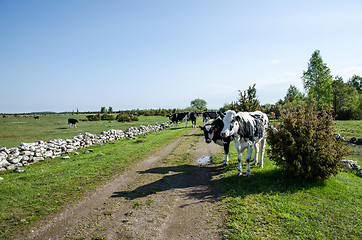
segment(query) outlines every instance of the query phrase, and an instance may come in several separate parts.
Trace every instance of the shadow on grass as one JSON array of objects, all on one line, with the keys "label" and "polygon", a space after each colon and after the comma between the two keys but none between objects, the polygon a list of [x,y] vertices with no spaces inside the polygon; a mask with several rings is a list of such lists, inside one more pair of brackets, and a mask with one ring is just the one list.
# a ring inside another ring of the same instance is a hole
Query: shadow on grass
[{"label": "shadow on grass", "polygon": [[268,170],[263,170],[252,172],[252,176],[249,178],[244,175],[240,177],[235,175],[222,178],[212,178],[212,176],[218,176],[224,171],[237,169],[237,164],[232,164],[225,167],[221,165],[202,166],[186,165],[167,167],[162,167],[154,168],[138,173],[143,174],[159,174],[163,175],[160,179],[154,182],[140,186],[134,190],[114,192],[111,198],[123,197],[129,200],[145,197],[149,195],[174,189],[182,189],[191,188],[187,196],[208,201],[211,199],[230,196],[235,197],[246,197],[246,195],[263,193],[268,194],[293,193],[304,190],[325,185],[323,180],[317,181],[313,181],[295,178],[287,178],[283,176],[282,171],[278,169]]},{"label": "shadow on grass", "polygon": [[196,133],[192,134],[192,136],[203,137],[204,137],[204,133],[202,132],[200,133]]},{"label": "shadow on grass", "polygon": [[[262,193],[271,194],[290,193],[294,193],[302,190],[306,190],[312,188],[325,186],[325,182],[322,180],[309,180],[298,178],[286,177],[283,173],[283,171],[277,168],[267,170],[269,169],[263,169],[256,171],[252,171],[252,175],[250,178],[243,176],[240,177],[235,175],[223,178],[223,195],[235,197],[236,196],[242,197],[251,194],[257,194]],[[237,169],[237,164],[227,165],[227,169]],[[255,166],[254,169],[259,167]]]}]

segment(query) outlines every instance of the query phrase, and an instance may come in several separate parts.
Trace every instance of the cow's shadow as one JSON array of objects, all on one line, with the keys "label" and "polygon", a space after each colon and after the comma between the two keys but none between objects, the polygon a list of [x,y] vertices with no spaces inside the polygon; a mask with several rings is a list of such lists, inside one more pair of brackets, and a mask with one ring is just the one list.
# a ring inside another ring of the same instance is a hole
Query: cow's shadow
[{"label": "cow's shadow", "polygon": [[220,191],[215,187],[219,180],[211,180],[212,176],[218,174],[222,166],[208,166],[186,165],[181,165],[179,166],[162,167],[152,168],[145,171],[137,172],[140,174],[159,174],[163,175],[159,180],[140,186],[134,190],[114,192],[111,198],[115,198],[122,197],[129,200],[145,197],[152,194],[166,191],[174,189],[182,189],[191,188],[187,192],[187,196],[190,197],[204,200],[209,199],[213,199],[220,196]]},{"label": "cow's shadow", "polygon": [[[323,186],[325,185],[324,181],[312,180],[308,181],[303,179],[295,178],[289,178],[283,175],[282,171],[276,168],[269,170],[263,170],[252,172],[252,177],[240,176],[236,176],[237,164],[236,163],[226,166],[220,165],[205,166],[185,165],[177,166],[152,168],[138,173],[143,174],[159,174],[163,175],[159,180],[140,186],[135,189],[128,191],[119,191],[113,193],[112,198],[122,197],[129,200],[145,197],[149,195],[174,189],[183,190],[181,189],[191,188],[187,195],[193,198],[200,199],[204,201],[212,201],[227,196],[236,196],[244,198],[248,195],[261,193],[270,194],[293,193],[311,188]],[[235,175],[224,177],[219,177],[223,172],[224,168],[230,168],[235,169]]]}]

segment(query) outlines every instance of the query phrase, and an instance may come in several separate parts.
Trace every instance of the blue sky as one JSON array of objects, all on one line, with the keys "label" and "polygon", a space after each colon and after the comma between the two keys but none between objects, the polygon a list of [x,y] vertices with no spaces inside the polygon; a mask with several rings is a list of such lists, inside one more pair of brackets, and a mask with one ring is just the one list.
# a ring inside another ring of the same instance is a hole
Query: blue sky
[{"label": "blue sky", "polygon": [[13,113],[43,111],[98,111],[102,106],[111,107],[115,110],[162,108],[187,108],[195,98],[204,98],[209,108],[217,109],[237,99],[239,90],[244,90],[256,83],[258,97],[262,104],[274,103],[286,95],[286,91],[292,83],[304,92],[301,77],[313,52],[319,48],[323,60],[331,70],[333,76],[340,75],[346,81],[355,74],[362,77],[362,0],[328,1],[241,1],[186,0],[180,1],[152,0],[119,0],[115,1],[75,0],[0,0],[0,113]]}]

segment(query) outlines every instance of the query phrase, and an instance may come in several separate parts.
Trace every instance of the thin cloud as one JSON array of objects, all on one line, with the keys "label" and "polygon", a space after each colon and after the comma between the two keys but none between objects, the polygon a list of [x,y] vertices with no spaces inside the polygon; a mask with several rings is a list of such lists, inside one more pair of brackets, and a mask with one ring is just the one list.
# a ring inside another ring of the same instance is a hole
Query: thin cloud
[{"label": "thin cloud", "polygon": [[281,63],[281,60],[277,59],[273,59],[275,60],[271,60],[270,63],[273,64],[277,64]]},{"label": "thin cloud", "polygon": [[353,75],[357,75],[362,76],[362,67],[349,67],[347,68],[339,69],[335,71],[333,71],[334,75],[332,76],[342,76],[345,81],[352,77]]},{"label": "thin cloud", "polygon": [[286,72],[280,75],[273,76],[265,80],[257,82],[257,86],[258,86],[261,88],[268,88],[269,86],[278,85],[292,84],[297,86],[298,87],[302,87],[301,73],[299,72]]}]

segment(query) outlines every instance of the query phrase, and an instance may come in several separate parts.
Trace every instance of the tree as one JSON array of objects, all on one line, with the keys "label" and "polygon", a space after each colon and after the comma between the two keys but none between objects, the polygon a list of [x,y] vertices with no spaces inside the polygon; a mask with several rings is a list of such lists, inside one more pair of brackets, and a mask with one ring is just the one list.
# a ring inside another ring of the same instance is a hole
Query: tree
[{"label": "tree", "polygon": [[294,85],[290,85],[290,86],[287,91],[286,98],[285,96],[285,101],[294,102],[299,102],[303,100],[303,95]]},{"label": "tree", "polygon": [[100,113],[101,112],[102,113],[106,113],[107,112],[106,107],[101,107]]},{"label": "tree", "polygon": [[197,99],[191,101],[191,102],[190,106],[195,108],[199,110],[199,111],[206,110],[206,108],[207,102],[205,100],[197,98]]},{"label": "tree", "polygon": [[362,77],[361,77],[357,75],[353,75],[351,79],[348,82],[348,84],[354,87],[355,87],[359,94],[362,94]]},{"label": "tree", "polygon": [[108,113],[113,113],[113,108],[111,107],[108,108]]},{"label": "tree", "polygon": [[333,105],[334,116],[338,119],[343,120],[355,119],[359,117],[357,111],[359,96],[355,87],[349,84],[344,82],[342,77],[336,76],[332,83],[333,95],[332,105]]},{"label": "tree", "polygon": [[239,111],[252,112],[258,110],[262,109],[261,108],[259,100],[257,99],[256,92],[255,83],[253,86],[249,86],[249,88],[243,92],[239,91],[240,98],[238,100],[238,109]]},{"label": "tree", "polygon": [[308,93],[309,99],[316,98],[319,110],[320,108],[329,104],[332,102],[332,76],[330,70],[327,66],[323,61],[319,50],[315,50],[308,64],[308,70],[303,72],[302,78],[304,85],[304,87]]}]

